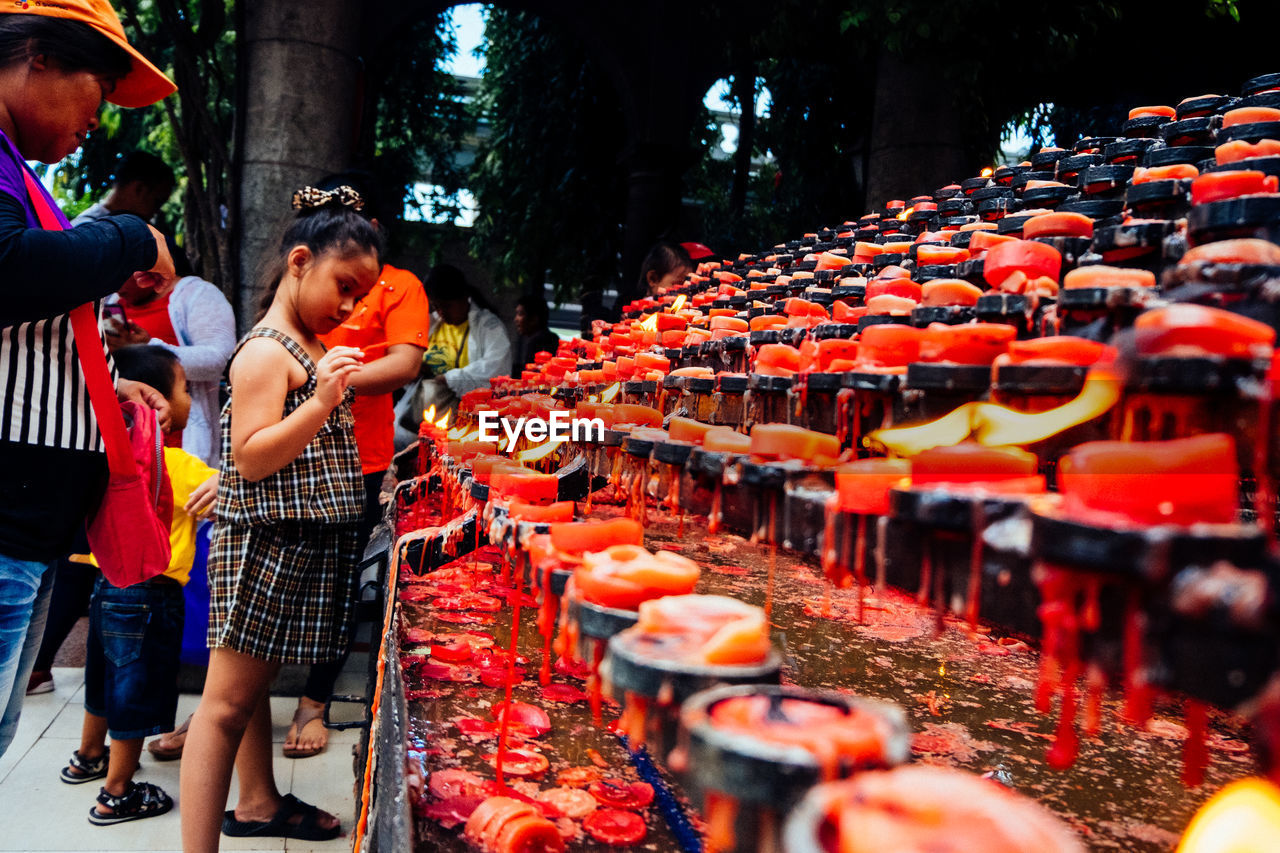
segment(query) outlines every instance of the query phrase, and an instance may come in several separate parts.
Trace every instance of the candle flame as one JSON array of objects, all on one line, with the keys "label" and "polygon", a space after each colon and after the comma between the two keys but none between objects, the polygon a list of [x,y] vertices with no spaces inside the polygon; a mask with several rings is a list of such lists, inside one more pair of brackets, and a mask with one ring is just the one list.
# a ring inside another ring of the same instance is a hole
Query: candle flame
[{"label": "candle flame", "polygon": [[647,331],[657,331],[658,316],[657,312],[647,316],[640,324],[641,328]]},{"label": "candle flame", "polygon": [[679,294],[672,304],[671,309],[671,313],[675,313],[681,310],[686,303],[688,297],[684,294]]},{"label": "candle flame", "polygon": [[536,462],[546,458],[556,451],[558,447],[567,440],[563,438],[557,438],[548,441],[536,447],[516,452],[514,459],[522,464]]},{"label": "candle flame", "polygon": [[442,418],[435,422],[436,426],[442,429],[446,429],[450,420],[451,412],[446,410]]},{"label": "candle flame", "polygon": [[980,171],[980,176],[985,178],[989,177],[993,174],[994,170],[992,167],[985,167]]},{"label": "candle flame", "polygon": [[1084,385],[1077,397],[1061,406],[1040,413],[1026,413],[993,403],[967,403],[939,419],[920,425],[876,430],[867,437],[867,444],[879,444],[897,456],[910,457],[934,447],[955,445],[971,437],[984,446],[1019,446],[1036,443],[1076,425],[1096,418],[1113,407],[1120,397],[1120,379],[1108,368],[1096,367],[1089,371]]},{"label": "candle flame", "polygon": [[898,214],[897,214],[896,218],[901,221],[907,220],[910,215],[915,211],[915,207],[913,206],[909,208],[907,208]]},{"label": "candle flame", "polygon": [[621,388],[621,382],[616,382],[604,389],[600,396],[600,401],[604,403],[611,403],[617,396]]},{"label": "candle flame", "polygon": [[423,421],[434,421],[436,408],[434,404],[433,404],[424,410]]},{"label": "candle flame", "polygon": [[1253,778],[1238,781],[1227,786],[1207,802],[1194,816],[1177,849],[1177,853],[1221,853],[1257,849],[1261,839],[1280,837],[1280,788],[1263,779]]}]

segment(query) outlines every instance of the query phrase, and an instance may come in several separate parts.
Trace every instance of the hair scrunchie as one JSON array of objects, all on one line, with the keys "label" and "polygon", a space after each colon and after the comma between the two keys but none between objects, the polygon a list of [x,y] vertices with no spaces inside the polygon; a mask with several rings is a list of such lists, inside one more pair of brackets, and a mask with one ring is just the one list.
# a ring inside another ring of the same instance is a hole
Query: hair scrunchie
[{"label": "hair scrunchie", "polygon": [[332,205],[340,205],[359,211],[364,208],[365,202],[358,192],[350,186],[344,185],[329,191],[322,190],[314,187],[308,186],[296,191],[293,196],[292,205],[293,210],[314,210]]}]

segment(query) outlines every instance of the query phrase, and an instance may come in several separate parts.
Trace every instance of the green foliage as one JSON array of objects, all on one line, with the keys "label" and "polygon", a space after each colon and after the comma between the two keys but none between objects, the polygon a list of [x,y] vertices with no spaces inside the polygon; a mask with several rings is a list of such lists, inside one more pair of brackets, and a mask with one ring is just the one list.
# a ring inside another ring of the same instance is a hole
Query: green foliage
[{"label": "green foliage", "polygon": [[[458,190],[465,185],[463,173],[456,161],[463,139],[474,130],[475,122],[467,107],[462,84],[441,69],[441,63],[457,51],[456,38],[445,13],[416,19],[396,37],[373,50],[368,69],[369,91],[373,94],[373,121],[366,126],[361,146],[382,186],[395,187],[394,198],[388,198],[383,217],[399,218],[406,203],[413,203],[413,187],[425,182],[440,187],[421,212],[423,220],[451,222],[459,213]],[[397,229],[394,223],[389,223],[394,238]]]},{"label": "green foliage", "polygon": [[525,13],[494,8],[487,19],[486,71],[475,106],[488,125],[482,124],[476,162],[468,181],[479,207],[472,239],[472,253],[492,269],[500,285],[521,291],[540,288],[544,281],[554,281],[560,300],[576,295],[582,289],[601,286],[615,279],[623,192],[617,156],[625,136],[618,98],[600,68],[578,41],[550,22]]}]

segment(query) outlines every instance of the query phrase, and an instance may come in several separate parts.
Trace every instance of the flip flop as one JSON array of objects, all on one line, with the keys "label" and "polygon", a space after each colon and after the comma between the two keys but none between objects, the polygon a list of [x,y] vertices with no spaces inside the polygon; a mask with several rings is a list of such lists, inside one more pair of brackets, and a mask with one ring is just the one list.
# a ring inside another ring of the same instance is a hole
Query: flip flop
[{"label": "flip flop", "polygon": [[[221,829],[223,834],[232,837],[279,837],[313,841],[324,841],[331,840],[341,834],[341,824],[325,829],[318,824],[319,808],[303,802],[290,794],[283,797],[280,807],[270,821],[241,821],[236,819],[234,810],[225,811]],[[290,820],[299,814],[302,818],[295,823]]]},{"label": "flip flop", "polygon": [[[299,737],[307,724],[318,719],[323,721],[324,707],[317,708],[305,707],[299,704],[293,716],[291,725]],[[305,748],[284,746],[283,751],[284,757],[294,759],[311,757],[320,753],[327,747],[327,743],[318,747]]]},{"label": "flip flop", "polygon": [[170,761],[180,759],[182,755],[185,742],[185,736],[182,744],[176,746],[167,746],[161,745],[165,738],[180,735],[185,735],[191,722],[191,715],[185,720],[175,731],[152,740],[147,745],[148,752],[158,761]]}]

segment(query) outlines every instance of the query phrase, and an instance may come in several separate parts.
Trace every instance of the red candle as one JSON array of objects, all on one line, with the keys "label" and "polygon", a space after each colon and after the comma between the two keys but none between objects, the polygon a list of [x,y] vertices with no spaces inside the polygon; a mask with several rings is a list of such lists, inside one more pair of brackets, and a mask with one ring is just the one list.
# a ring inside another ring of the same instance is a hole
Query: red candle
[{"label": "red candle", "polygon": [[1086,288],[1126,287],[1135,288],[1154,288],[1156,284],[1155,274],[1149,271],[1101,265],[1092,265],[1069,271],[1064,277],[1063,284],[1065,289]]},{"label": "red candle", "polygon": [[1023,233],[1026,238],[1062,236],[1073,237],[1092,237],[1094,228],[1093,220],[1082,214],[1071,212],[1053,212],[1033,216],[1024,222]]},{"label": "red candle", "polygon": [[519,498],[513,498],[508,505],[508,516],[513,519],[540,523],[569,522],[573,520],[575,505],[573,501],[560,501],[544,506],[532,504]]},{"label": "red candle", "polygon": [[1145,356],[1192,356],[1205,354],[1245,359],[1270,357],[1275,341],[1275,330],[1262,323],[1225,310],[1191,304],[1177,304],[1141,313],[1134,322],[1138,354]]},{"label": "red candle", "polygon": [[1276,192],[1279,179],[1259,171],[1241,170],[1206,173],[1196,178],[1191,185],[1191,204],[1195,205],[1247,195]]},{"label": "red candle", "polygon": [[969,259],[970,253],[967,249],[948,246],[922,246],[917,247],[916,256],[918,265],[947,265],[959,263]]},{"label": "red candle", "polygon": [[874,515],[887,515],[889,510],[889,490],[902,485],[911,477],[911,464],[908,460],[892,459],[865,459],[843,464],[835,469],[835,477],[839,509],[846,512]]},{"label": "red candle", "polygon": [[823,252],[817,260],[816,270],[821,270],[838,269],[851,263],[851,259],[847,256],[830,252]]},{"label": "red candle", "polygon": [[833,464],[841,454],[839,440],[834,436],[801,428],[795,425],[775,424],[756,424],[751,430],[749,450],[753,457],[776,460],[797,459],[820,465]]},{"label": "red candle", "polygon": [[1110,441],[1090,442],[1077,446],[1059,462],[1058,481],[1068,511],[1113,513],[1140,524],[1232,523],[1235,519],[1238,496],[1238,470],[1233,439],[1223,433],[1161,442],[1130,442]]},{"label": "red candle", "polygon": [[858,366],[860,370],[868,369],[872,370],[887,369],[904,372],[907,364],[919,360],[921,342],[927,335],[926,330],[898,324],[882,324],[868,327],[860,333],[860,344],[858,352]]},{"label": "red candle", "polygon": [[491,491],[499,496],[517,498],[536,503],[549,503],[554,502],[558,493],[558,478],[553,474],[542,474],[527,470],[520,471],[505,467],[493,469],[490,483]]},{"label": "red candle", "polygon": [[983,274],[986,281],[993,287],[1001,287],[1007,279],[1015,273],[1023,273],[1029,280],[1044,276],[1058,282],[1061,265],[1061,253],[1048,244],[1027,240],[1014,240],[991,247],[985,255]]},{"label": "red candle", "polygon": [[751,443],[751,438],[728,427],[717,426],[710,429],[704,434],[702,445],[706,451],[744,454],[750,451]]},{"label": "red candle", "polygon": [[770,648],[767,620],[763,609],[728,597],[715,595],[675,595],[648,600],[639,605],[639,618],[636,625],[627,631],[643,635],[660,635],[665,642],[652,650],[666,659],[679,660],[716,665],[742,666],[761,663],[767,658]]},{"label": "red candle", "polygon": [[1016,336],[1016,328],[1005,324],[981,323],[952,326],[936,323],[929,326],[919,348],[919,360],[927,362],[951,362],[969,365],[989,365],[1001,354],[1005,352]]},{"label": "red candle", "polygon": [[571,522],[552,525],[550,530],[551,544],[558,551],[573,555],[580,555],[588,551],[601,551],[611,546],[628,544],[640,546],[643,541],[643,528],[638,522],[628,518]]},{"label": "red candle", "polygon": [[1031,340],[1010,342],[1007,353],[996,359],[999,364],[1065,364],[1088,366],[1100,361],[1112,361],[1116,356],[1116,351],[1113,347],[1097,342],[1073,336],[1053,336]]},{"label": "red candle", "polygon": [[[956,484],[1032,479],[1036,478],[1038,463],[1037,455],[1016,448],[986,447],[970,442],[964,442],[956,445],[932,448],[921,452],[911,460],[912,487],[926,486],[943,483]],[[1043,478],[1039,478],[1040,490],[1044,490]]]},{"label": "red candle", "polygon": [[674,415],[670,420],[668,426],[668,432],[671,440],[696,444],[701,444],[706,434],[712,427],[693,419]]},{"label": "red candle", "polygon": [[754,372],[767,375],[788,376],[793,375],[800,367],[800,355],[799,350],[792,346],[781,344],[765,344],[758,349],[755,357]]},{"label": "red candle", "polygon": [[595,415],[603,420],[606,427],[615,429],[626,425],[652,426],[660,427],[663,419],[663,413],[654,408],[635,404],[621,404],[615,404],[608,410],[598,409]]},{"label": "red candle", "polygon": [[921,304],[928,307],[943,306],[974,306],[983,292],[980,288],[966,281],[957,279],[938,279],[926,283],[922,286],[921,297]]},{"label": "red candle", "polygon": [[691,593],[700,575],[699,565],[684,556],[665,551],[654,554],[638,545],[613,545],[600,551],[591,551],[584,554],[582,564],[574,571],[574,583],[584,600],[605,607],[634,611],[643,602],[666,595],[681,595]]},{"label": "red candle", "polygon": [[922,296],[922,286],[906,278],[892,278],[890,279],[877,279],[867,283],[865,291],[865,299],[869,301],[879,296],[887,295],[910,299],[918,302]]}]

